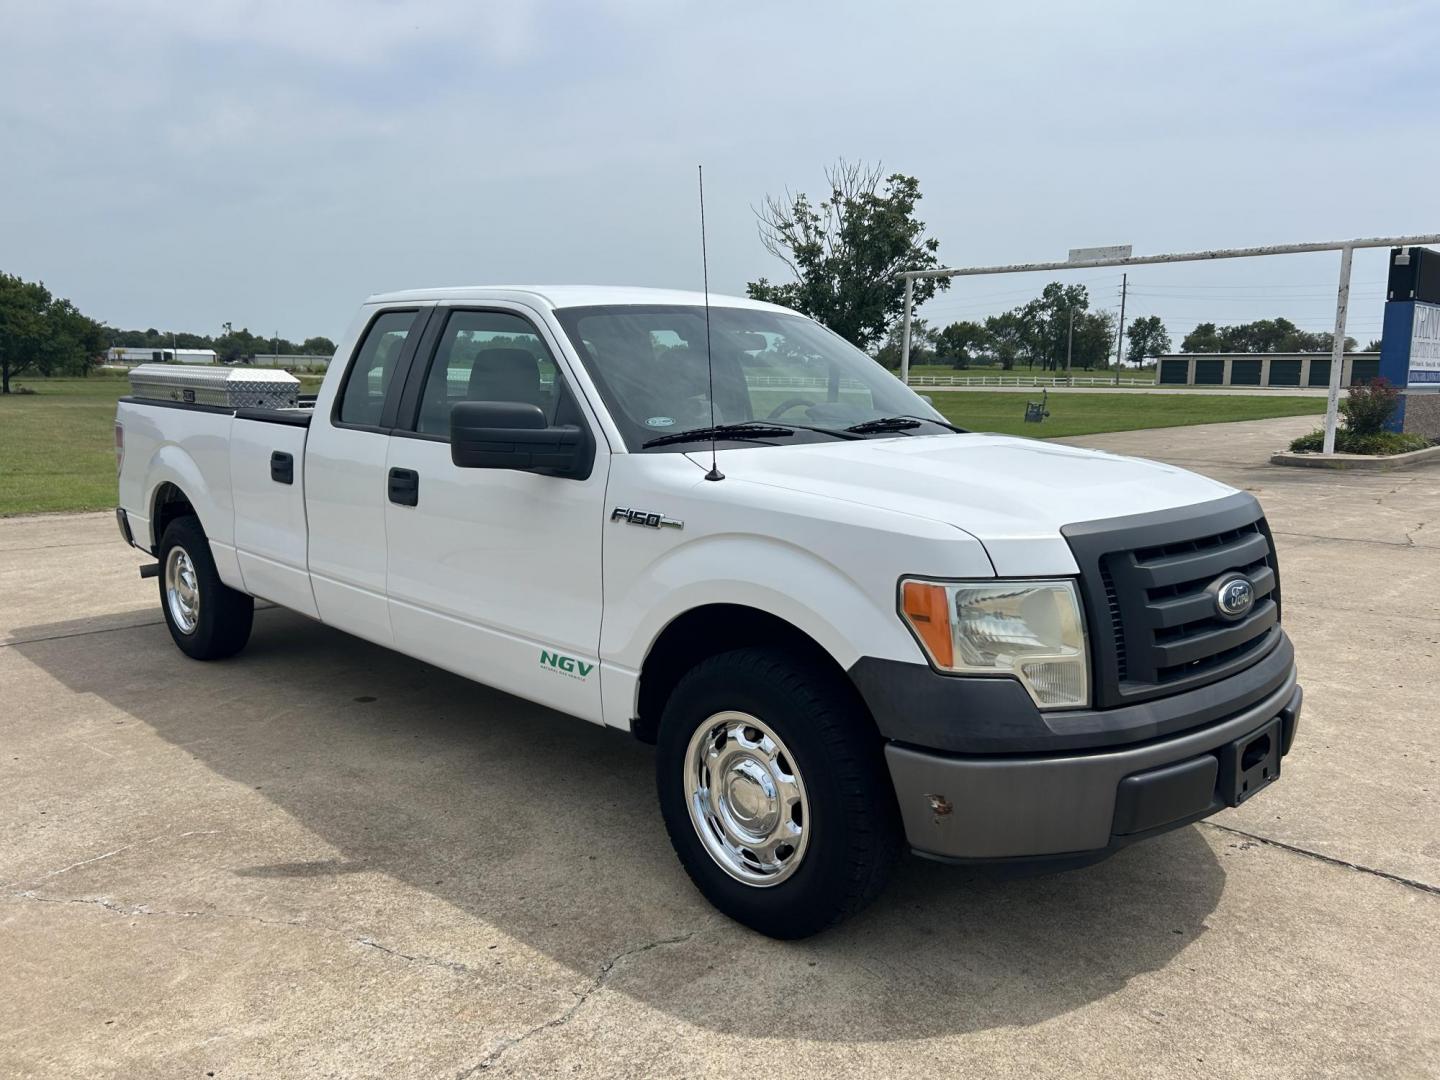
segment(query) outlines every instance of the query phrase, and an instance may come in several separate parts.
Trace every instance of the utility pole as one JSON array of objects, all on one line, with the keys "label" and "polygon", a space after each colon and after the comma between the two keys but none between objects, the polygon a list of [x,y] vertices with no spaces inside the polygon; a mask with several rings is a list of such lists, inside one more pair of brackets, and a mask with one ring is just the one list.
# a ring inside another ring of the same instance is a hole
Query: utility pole
[{"label": "utility pole", "polygon": [[1117,347],[1116,362],[1115,385],[1119,387],[1121,365],[1123,357],[1123,342],[1126,300],[1128,288],[1128,272],[1122,275],[1122,295],[1119,322],[1117,332]]},{"label": "utility pole", "polygon": [[1066,374],[1067,384],[1069,384],[1071,377],[1071,373],[1073,349],[1074,306],[1068,308],[1069,319],[1068,319],[1067,342],[1066,365]]}]

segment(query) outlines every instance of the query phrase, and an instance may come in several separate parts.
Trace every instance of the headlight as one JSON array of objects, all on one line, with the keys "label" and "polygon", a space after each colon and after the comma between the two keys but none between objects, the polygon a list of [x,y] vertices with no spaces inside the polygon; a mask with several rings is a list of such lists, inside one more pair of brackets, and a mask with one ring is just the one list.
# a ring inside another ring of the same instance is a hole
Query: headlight
[{"label": "headlight", "polygon": [[909,579],[901,583],[901,612],[935,666],[947,672],[987,675],[1010,675],[1020,680],[1040,708],[1086,707],[1089,703],[1088,672],[1084,625],[1075,584],[1069,580],[1022,580],[967,582],[931,582]]}]

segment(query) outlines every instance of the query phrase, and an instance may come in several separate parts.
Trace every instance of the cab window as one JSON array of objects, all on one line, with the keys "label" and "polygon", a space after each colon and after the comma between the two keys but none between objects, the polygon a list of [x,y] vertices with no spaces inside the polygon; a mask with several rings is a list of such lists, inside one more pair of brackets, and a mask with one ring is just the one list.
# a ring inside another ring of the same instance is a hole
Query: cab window
[{"label": "cab window", "polygon": [[554,424],[563,396],[555,362],[534,326],[522,317],[505,311],[451,311],[438,341],[424,385],[415,430],[422,435],[449,437],[451,407],[458,403],[472,401],[515,402],[539,406],[550,424]]}]

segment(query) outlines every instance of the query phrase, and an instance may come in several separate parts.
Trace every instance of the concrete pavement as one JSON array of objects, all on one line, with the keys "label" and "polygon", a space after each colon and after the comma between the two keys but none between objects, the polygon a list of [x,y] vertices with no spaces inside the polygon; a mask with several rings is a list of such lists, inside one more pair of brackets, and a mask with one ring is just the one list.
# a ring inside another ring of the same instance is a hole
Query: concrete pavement
[{"label": "concrete pavement", "polygon": [[833,932],[803,943],[772,943],[720,918],[695,894],[672,855],[653,801],[651,751],[620,735],[557,716],[273,608],[258,613],[251,646],[231,662],[196,665],[171,646],[139,554],[122,547],[108,514],[0,520],[0,1075],[21,1077],[566,1076],[1435,1076],[1440,1069],[1440,808],[1434,708],[1440,625],[1440,467],[1391,476],[1314,473],[1265,465],[1268,453],[1315,422],[1306,418],[1080,437],[1069,441],[1178,462],[1254,491],[1266,505],[1281,552],[1286,624],[1295,639],[1308,698],[1300,735],[1280,783],[1239,810],[1134,847],[1088,870],[1034,877],[908,861],[878,905]]}]

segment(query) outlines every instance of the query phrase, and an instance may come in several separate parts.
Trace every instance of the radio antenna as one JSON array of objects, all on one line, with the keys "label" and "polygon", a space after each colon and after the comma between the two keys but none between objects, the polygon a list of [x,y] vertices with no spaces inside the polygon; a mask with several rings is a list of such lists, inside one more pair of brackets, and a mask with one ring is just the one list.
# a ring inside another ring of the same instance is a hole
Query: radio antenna
[{"label": "radio antenna", "polygon": [[702,253],[702,266],[705,318],[705,340],[710,411],[712,462],[710,470],[705,475],[704,480],[717,481],[724,479],[724,475],[718,470],[716,451],[716,437],[713,430],[715,426],[715,403],[711,346],[710,312],[708,296],[708,261],[706,247],[703,180],[703,165],[697,165]]}]

